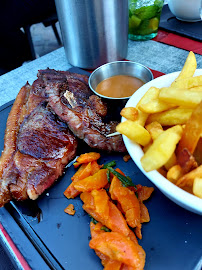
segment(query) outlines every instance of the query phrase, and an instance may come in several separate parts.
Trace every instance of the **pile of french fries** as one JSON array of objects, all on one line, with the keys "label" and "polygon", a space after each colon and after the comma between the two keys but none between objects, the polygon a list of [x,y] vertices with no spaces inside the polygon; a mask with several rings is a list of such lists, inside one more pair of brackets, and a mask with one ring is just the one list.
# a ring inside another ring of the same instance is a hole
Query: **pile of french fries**
[{"label": "pile of french fries", "polygon": [[157,170],[170,181],[186,191],[195,195],[202,199],[202,75],[198,76],[193,76],[196,70],[197,64],[194,52],[190,52],[178,77],[173,81],[169,87],[158,88],[154,87],[149,88],[148,90],[135,107],[127,107],[122,110],[121,115],[127,120],[117,125],[116,131],[123,134],[133,141],[141,145],[143,149],[144,154],[141,160],[142,167],[146,172]]}]

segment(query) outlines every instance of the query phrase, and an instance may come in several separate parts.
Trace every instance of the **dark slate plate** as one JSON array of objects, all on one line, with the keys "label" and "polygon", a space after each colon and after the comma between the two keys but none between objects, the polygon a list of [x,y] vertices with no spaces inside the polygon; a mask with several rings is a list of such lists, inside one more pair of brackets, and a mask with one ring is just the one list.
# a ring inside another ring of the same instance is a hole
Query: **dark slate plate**
[{"label": "dark slate plate", "polygon": [[[89,247],[90,232],[89,227],[90,217],[82,210],[82,203],[79,198],[72,200],[67,200],[62,194],[71,181],[70,177],[74,174],[75,170],[72,165],[61,178],[35,202],[28,201],[22,202],[12,202],[7,205],[6,208],[0,209],[0,219],[2,224],[5,228],[22,254],[30,265],[32,269],[46,269],[42,264],[51,269],[63,269],[78,270],[82,269],[95,270],[103,269],[99,259]],[[155,188],[153,195],[146,203],[150,213],[151,220],[148,224],[144,224],[142,229],[143,239],[139,242],[146,252],[146,263],[145,270],[156,270],[185,269],[187,270],[200,269],[201,263],[200,261],[202,253],[202,235],[201,231],[202,221],[202,217],[196,214],[190,212],[176,205]],[[117,160],[117,166],[121,168],[125,173],[133,179],[134,183],[150,186],[154,186],[142,173],[137,167],[132,160],[124,163],[122,154],[103,154],[100,163],[105,163],[113,160]],[[12,105],[12,101],[0,108],[0,150],[3,150],[3,138],[7,117]],[[75,216],[70,216],[64,213],[64,209],[69,203],[73,203],[76,210]],[[88,150],[83,144],[81,148],[82,153]],[[71,71],[83,73],[80,69],[74,69]]]},{"label": "dark slate plate", "polygon": [[171,12],[168,6],[169,5],[164,5],[163,8],[160,21],[159,28],[162,29],[178,34],[182,35],[186,37],[201,41],[202,41],[202,21],[194,22],[186,22],[178,20]]}]

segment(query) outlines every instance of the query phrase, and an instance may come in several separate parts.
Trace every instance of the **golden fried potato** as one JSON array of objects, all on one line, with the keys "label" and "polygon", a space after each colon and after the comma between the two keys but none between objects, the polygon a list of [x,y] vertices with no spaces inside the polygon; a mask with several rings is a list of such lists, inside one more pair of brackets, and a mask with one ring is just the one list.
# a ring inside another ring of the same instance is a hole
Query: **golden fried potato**
[{"label": "golden fried potato", "polygon": [[141,163],[143,168],[147,172],[158,169],[164,165],[169,159],[175,151],[176,145],[179,141],[182,135],[182,128],[179,124],[168,129],[160,134],[149,148],[148,150],[141,159]]},{"label": "golden fried potato", "polygon": [[176,184],[177,180],[181,177],[183,176],[183,171],[181,167],[179,166],[181,165],[176,164],[178,165],[175,165],[168,170],[167,175],[168,176],[166,176],[168,180],[175,184]]},{"label": "golden fried potato", "polygon": [[147,145],[150,142],[151,138],[151,137],[148,131],[142,126],[135,122],[130,120],[127,120],[123,122],[118,124],[116,127],[116,131],[126,136],[133,141],[143,146]]},{"label": "golden fried potato", "polygon": [[167,171],[172,167],[177,164],[177,158],[175,153],[173,153],[171,157],[169,159],[165,164],[164,167],[165,167]]},{"label": "golden fried potato", "polygon": [[166,103],[162,101],[157,98],[157,99],[151,101],[145,104],[140,105],[139,108],[142,111],[149,114],[153,113],[157,113],[160,112],[165,111],[171,108],[175,107],[177,106],[172,104]]},{"label": "golden fried potato", "polygon": [[176,108],[168,110],[164,112],[153,114],[149,115],[147,119],[146,124],[157,121],[158,122],[163,126],[181,125],[185,124],[190,117],[192,113],[193,110],[189,108],[184,108],[178,107],[180,108]]},{"label": "golden fried potato", "polygon": [[202,92],[198,91],[192,91],[184,89],[180,89],[180,90],[174,87],[163,87],[165,88],[161,88],[161,90],[159,94],[159,99],[167,103],[175,104],[175,105],[179,106],[183,106],[189,108],[194,108],[201,102],[202,98]]},{"label": "golden fried potato", "polygon": [[138,110],[136,108],[132,107],[126,107],[122,109],[120,113],[123,118],[124,116],[127,120],[131,120],[133,121],[137,120],[138,116]]},{"label": "golden fried potato", "polygon": [[163,131],[163,129],[160,123],[156,121],[154,121],[144,127],[147,129],[151,136],[152,140],[155,140]]},{"label": "golden fried potato", "polygon": [[190,88],[189,91],[202,91],[202,86],[195,86],[197,87]]},{"label": "golden fried potato", "polygon": [[194,87],[201,86],[202,84],[202,75],[198,75],[200,76],[191,77],[176,81],[172,84],[172,87],[180,89],[189,89]]},{"label": "golden fried potato", "polygon": [[202,198],[202,176],[200,177],[196,177],[193,182],[193,194],[200,198]]},{"label": "golden fried potato", "polygon": [[193,183],[195,178],[201,178],[202,176],[202,165],[200,165],[200,166],[193,170],[183,176],[177,181],[176,185],[185,190],[191,193],[192,193],[193,189]]},{"label": "golden fried potato", "polygon": [[175,83],[176,82],[185,78],[192,77],[194,75],[197,65],[195,54],[191,51],[190,51],[183,67],[178,77],[175,79],[174,83],[170,84],[173,86]]},{"label": "golden fried potato", "polygon": [[150,87],[149,89],[140,100],[136,106],[136,107],[138,110],[138,114],[137,123],[143,126],[144,126],[147,118],[149,114],[144,112],[139,109],[140,106],[149,102],[152,100],[154,100],[158,97],[159,93],[159,89],[155,87]]}]

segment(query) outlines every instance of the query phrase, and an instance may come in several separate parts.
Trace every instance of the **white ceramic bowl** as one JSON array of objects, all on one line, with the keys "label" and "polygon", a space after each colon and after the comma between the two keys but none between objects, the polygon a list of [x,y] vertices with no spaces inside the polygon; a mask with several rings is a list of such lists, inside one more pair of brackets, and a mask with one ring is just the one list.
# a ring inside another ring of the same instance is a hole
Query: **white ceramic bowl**
[{"label": "white ceramic bowl", "polygon": [[175,15],[177,19],[184,21],[193,22],[202,20],[201,19],[200,15],[201,9],[201,4],[202,6],[201,0],[168,0],[168,5],[170,9],[171,12]]},{"label": "white ceramic bowl", "polygon": [[[188,210],[198,214],[202,216],[202,199],[199,198],[189,193],[178,187],[169,181],[164,177],[157,171],[145,172],[141,164],[140,160],[143,155],[143,152],[139,144],[133,142],[125,136],[123,134],[123,138],[127,149],[131,157],[136,164],[146,177],[166,196],[174,202],[180,206]],[[159,88],[168,86],[172,83],[179,73],[180,72],[176,72],[166,75],[162,76],[144,85],[135,92],[126,104],[126,107],[136,106],[136,105],[141,98],[152,85]],[[202,68],[195,71],[195,75],[202,75]],[[121,121],[126,121],[123,117]]]}]

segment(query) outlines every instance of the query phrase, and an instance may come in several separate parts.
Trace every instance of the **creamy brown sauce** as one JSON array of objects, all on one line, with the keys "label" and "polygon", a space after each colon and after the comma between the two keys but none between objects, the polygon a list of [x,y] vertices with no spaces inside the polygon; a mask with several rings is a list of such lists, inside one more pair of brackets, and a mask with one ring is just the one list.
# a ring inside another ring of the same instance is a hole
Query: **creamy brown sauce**
[{"label": "creamy brown sauce", "polygon": [[106,79],[100,82],[96,88],[97,93],[98,93],[104,96],[110,97],[121,98],[125,97],[129,97],[139,88],[144,84],[144,82],[138,78],[126,75],[117,75]]}]

